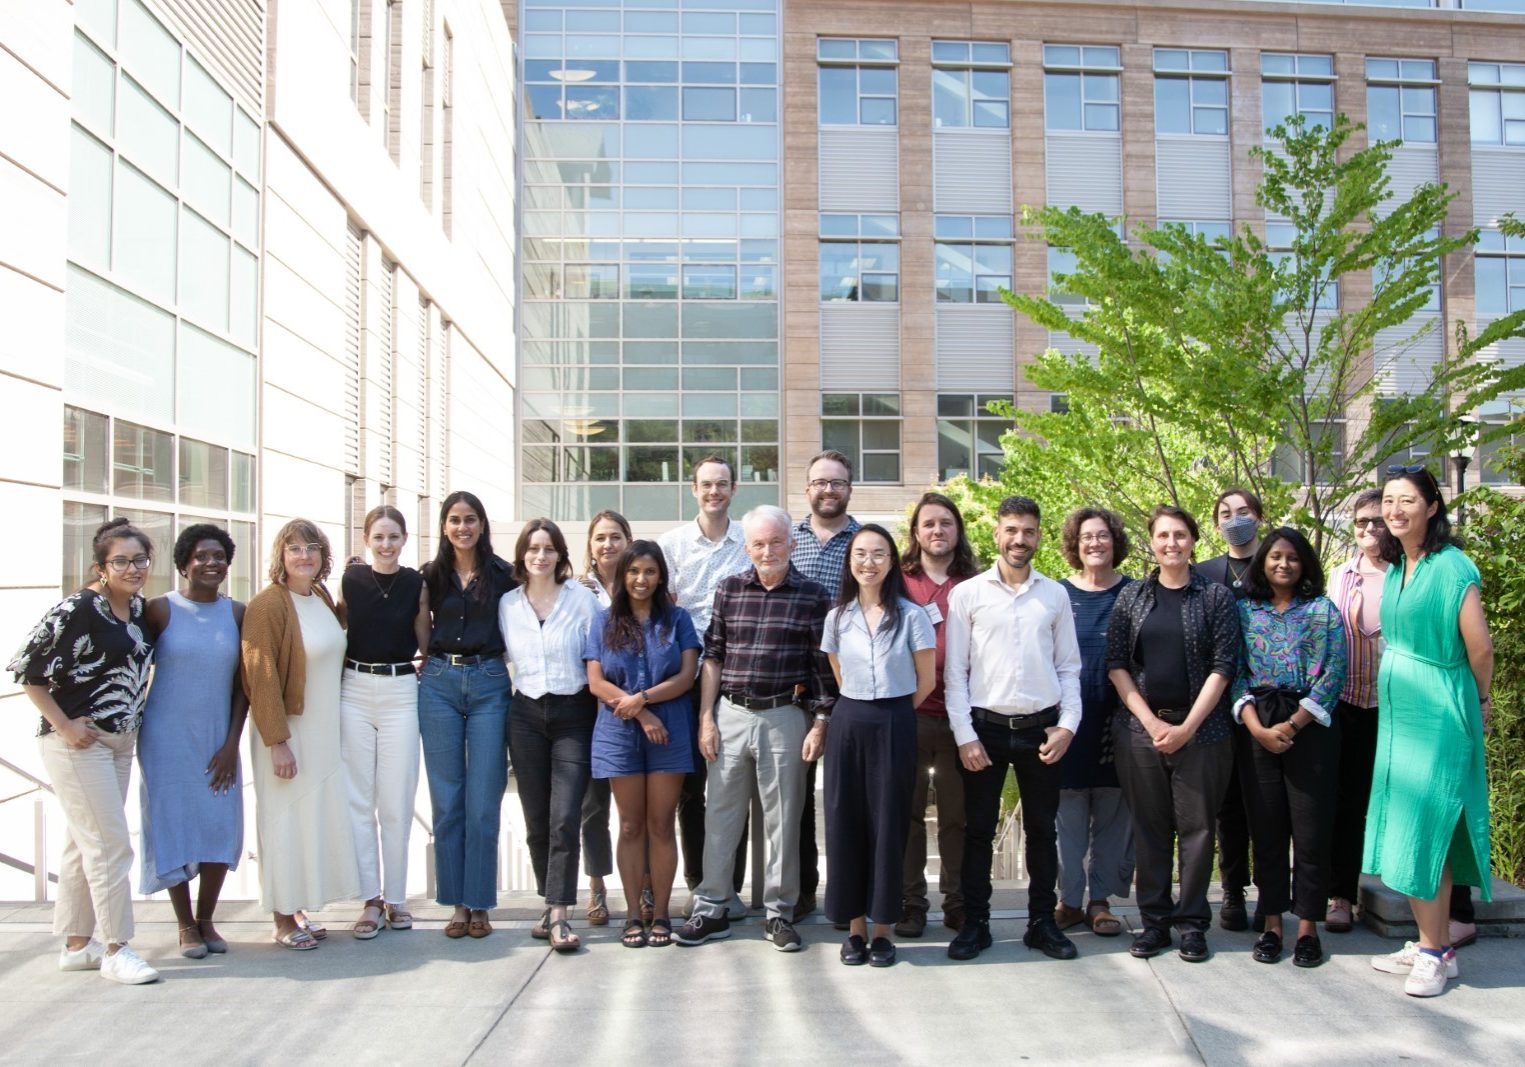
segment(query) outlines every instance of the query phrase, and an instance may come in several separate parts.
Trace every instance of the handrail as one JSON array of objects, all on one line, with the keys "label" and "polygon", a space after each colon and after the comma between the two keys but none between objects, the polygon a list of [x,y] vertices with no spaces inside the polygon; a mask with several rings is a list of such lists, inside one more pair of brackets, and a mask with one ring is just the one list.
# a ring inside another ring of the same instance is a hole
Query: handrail
[{"label": "handrail", "polygon": [[[36,869],[34,865],[0,852],[0,865],[7,866],[27,874],[35,875]],[[57,874],[50,872],[47,876],[49,882],[56,884],[58,880]]]},{"label": "handrail", "polygon": [[5,769],[31,782],[36,786],[52,794],[53,788],[49,783],[33,775],[5,759],[0,757],[0,767]]}]

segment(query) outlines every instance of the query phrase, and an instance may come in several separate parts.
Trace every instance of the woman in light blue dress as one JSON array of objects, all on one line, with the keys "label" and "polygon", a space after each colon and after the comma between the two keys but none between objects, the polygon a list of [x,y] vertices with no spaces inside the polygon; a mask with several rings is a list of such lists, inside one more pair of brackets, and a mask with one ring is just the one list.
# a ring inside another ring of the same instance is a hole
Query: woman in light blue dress
[{"label": "woman in light blue dress", "polygon": [[[216,931],[213,915],[227,871],[236,868],[244,842],[239,746],[248,706],[239,678],[240,642],[244,605],[219,593],[234,555],[235,544],[223,529],[209,524],[195,524],[182,532],[175,545],[174,560],[186,587],[153,599],[145,616],[156,647],[155,668],[138,745],[142,821],[140,889],[146,894],[167,890],[176,914],[181,954],[191,959],[228,951],[225,940]],[[192,907],[189,882],[199,875],[197,901]]]}]

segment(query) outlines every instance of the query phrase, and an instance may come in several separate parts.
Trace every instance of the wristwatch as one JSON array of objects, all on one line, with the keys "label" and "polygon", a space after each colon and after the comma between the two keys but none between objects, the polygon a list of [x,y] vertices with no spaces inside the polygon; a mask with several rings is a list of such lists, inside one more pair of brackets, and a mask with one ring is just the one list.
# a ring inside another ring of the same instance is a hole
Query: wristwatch
[{"label": "wristwatch", "polygon": [[814,721],[829,726],[830,721],[830,717],[828,714],[821,712],[816,712],[814,715]]}]

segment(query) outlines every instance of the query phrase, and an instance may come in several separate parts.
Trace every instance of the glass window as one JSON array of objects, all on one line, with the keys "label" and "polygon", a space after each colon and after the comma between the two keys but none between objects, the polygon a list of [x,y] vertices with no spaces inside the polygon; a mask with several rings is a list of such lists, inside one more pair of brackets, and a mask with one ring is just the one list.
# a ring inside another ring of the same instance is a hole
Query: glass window
[{"label": "glass window", "polygon": [[[1296,234],[1295,228],[1289,223],[1266,222],[1266,240],[1268,253],[1272,261],[1293,271],[1298,270],[1296,256],[1292,249]],[[1318,289],[1314,303],[1316,308],[1323,310],[1337,310],[1339,306],[1339,279],[1322,279],[1317,283]],[[1283,300],[1305,301],[1315,296],[1310,293],[1287,293],[1280,294]]]},{"label": "glass window", "polygon": [[188,126],[225,158],[231,158],[233,153],[233,101],[194,59],[186,56],[185,67],[184,96],[182,113]]},{"label": "glass window", "polygon": [[1088,302],[1087,297],[1067,292],[1061,287],[1060,275],[1067,276],[1074,273],[1077,267],[1077,257],[1070,249],[1050,246],[1048,252],[1049,297],[1052,301],[1061,305],[1085,306]]},{"label": "glass window", "polygon": [[95,581],[93,546],[94,535],[99,526],[107,520],[107,509],[104,505],[88,504],[65,500],[63,504],[62,588],[70,594]]},{"label": "glass window", "polygon": [[184,165],[181,192],[183,199],[208,218],[227,228],[230,223],[231,169],[197,138],[188,133],[184,137]]},{"label": "glass window", "polygon": [[177,213],[175,199],[135,169],[119,160],[116,168],[115,234],[113,261],[118,276],[150,298],[166,306],[174,306],[177,250]]},{"label": "glass window", "polygon": [[968,42],[933,41],[933,115],[935,127],[971,127],[1010,128],[1010,91],[1009,46],[1002,44],[985,45]]},{"label": "glass window", "polygon": [[228,449],[181,437],[179,441],[179,500],[182,505],[226,510],[228,505]]},{"label": "glass window", "polygon": [[112,61],[82,35],[76,34],[74,42],[74,59],[72,89],[73,114],[106,135],[112,130],[115,98],[115,69]]},{"label": "glass window", "polygon": [[820,246],[821,298],[823,302],[857,301],[884,302],[898,302],[899,248],[897,244],[882,242],[823,242]]},{"label": "glass window", "polygon": [[1415,143],[1436,143],[1436,64],[1428,60],[1367,59],[1366,63],[1369,137],[1373,140],[1398,140]]},{"label": "glass window", "polygon": [[731,88],[704,88],[684,87],[683,92],[683,117],[685,121],[705,120],[710,121],[734,121],[736,117],[736,90]]},{"label": "glass window", "polygon": [[900,479],[900,398],[898,394],[822,394],[822,448],[842,451],[852,460],[857,482],[899,483]]},{"label": "glass window", "polygon": [[180,105],[180,84],[181,58],[179,44],[164,26],[148,12],[140,0],[122,0],[120,7],[119,43],[118,50],[124,67],[168,107],[175,108]]},{"label": "glass window", "polygon": [[140,499],[171,502],[175,499],[175,485],[173,471],[173,435],[121,420],[116,420],[113,429],[113,478],[115,494]]},{"label": "glass window", "polygon": [[1486,230],[1481,233],[1475,256],[1475,277],[1476,309],[1478,316],[1500,316],[1525,308],[1525,239],[1505,236],[1496,230]]},{"label": "glass window", "polygon": [[68,251],[71,259],[99,269],[107,269],[110,263],[112,201],[112,156],[110,150],[78,126],[73,126],[71,138],[68,223],[69,227]]},{"label": "glass window", "polygon": [[1045,128],[1051,131],[1090,131],[1113,132],[1120,129],[1119,77],[1115,70],[1120,64],[1119,50],[1115,48],[1047,45],[1044,50],[1045,74]]},{"label": "glass window", "polygon": [[122,78],[117,122],[117,147],[139,167],[163,184],[172,188],[178,185],[179,127],[172,115],[157,103],[131,78]]},{"label": "glass window", "polygon": [[66,405],[64,411],[63,489],[99,494],[110,493],[108,474],[109,429],[107,417]]},{"label": "glass window", "polygon": [[[897,54],[896,41],[845,41],[822,38],[818,43],[818,55],[823,62],[818,71],[818,100],[819,120],[822,125],[895,125],[897,121],[898,78],[894,64]],[[842,59],[858,59],[858,65],[826,62]]]},{"label": "glass window", "polygon": [[[1228,114],[1227,53],[1217,52],[1157,49],[1155,53],[1155,119],[1157,134],[1189,134],[1209,136],[1228,136]],[[1193,76],[1184,76],[1195,71],[1204,72]]]},{"label": "glass window", "polygon": [[181,265],[180,303],[183,313],[194,321],[222,332],[229,330],[230,256],[229,239],[214,227],[190,210],[184,209],[181,216],[180,247]]},{"label": "glass window", "polygon": [[1509,64],[1474,64],[1470,65],[1470,98],[1471,138],[1474,144],[1493,145],[1525,145],[1525,65]]},{"label": "glass window", "polygon": [[231,475],[231,502],[233,510],[239,512],[254,512],[254,456],[234,450],[232,454]]},{"label": "glass window", "polygon": [[1317,55],[1262,53],[1262,86],[1263,124],[1267,132],[1296,115],[1304,116],[1308,130],[1318,126],[1328,129],[1333,127],[1334,94],[1332,57]]},{"label": "glass window", "polygon": [[938,458],[939,476],[943,481],[962,474],[975,479],[999,477],[1004,464],[1004,453],[1000,444],[1001,435],[1012,428],[1010,421],[990,413],[986,405],[995,400],[1013,401],[1010,395],[938,394]]},{"label": "glass window", "polygon": [[[937,302],[966,303],[1000,303],[1000,288],[1010,289],[1012,281],[1012,251],[1009,244],[986,244],[938,242],[934,247],[934,285]],[[938,216],[938,228],[961,229],[945,224],[956,220]]]}]

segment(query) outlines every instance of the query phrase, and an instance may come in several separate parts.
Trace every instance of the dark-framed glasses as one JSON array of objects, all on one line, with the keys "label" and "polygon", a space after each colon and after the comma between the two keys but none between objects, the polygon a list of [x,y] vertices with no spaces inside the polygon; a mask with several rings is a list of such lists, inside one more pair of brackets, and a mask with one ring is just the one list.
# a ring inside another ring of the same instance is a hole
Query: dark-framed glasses
[{"label": "dark-framed glasses", "polygon": [[116,573],[125,573],[130,567],[143,572],[151,568],[151,558],[147,555],[139,555],[131,558],[121,556],[113,557],[105,561],[105,565],[112,571]]}]

